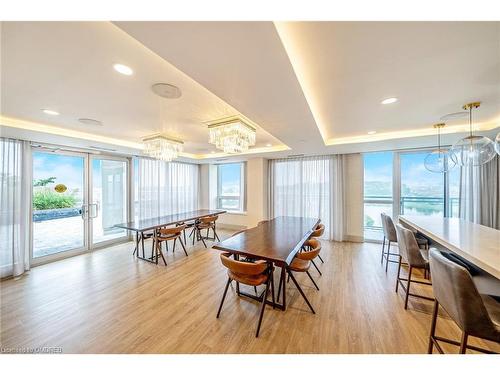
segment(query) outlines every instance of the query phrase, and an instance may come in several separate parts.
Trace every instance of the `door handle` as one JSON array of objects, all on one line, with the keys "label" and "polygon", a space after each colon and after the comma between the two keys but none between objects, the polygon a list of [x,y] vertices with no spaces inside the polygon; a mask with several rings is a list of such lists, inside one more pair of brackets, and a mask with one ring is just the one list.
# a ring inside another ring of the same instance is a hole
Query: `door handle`
[{"label": "door handle", "polygon": [[[89,208],[93,206],[95,207],[95,211],[91,210],[91,216],[88,217],[91,218],[96,218],[98,215],[99,207],[98,203],[91,203],[90,205],[89,203]],[[93,216],[92,213],[95,212],[95,213]]]},{"label": "door handle", "polygon": [[80,211],[79,212],[82,218],[82,220],[85,220],[87,212],[88,212],[88,205],[84,204],[81,207]]}]

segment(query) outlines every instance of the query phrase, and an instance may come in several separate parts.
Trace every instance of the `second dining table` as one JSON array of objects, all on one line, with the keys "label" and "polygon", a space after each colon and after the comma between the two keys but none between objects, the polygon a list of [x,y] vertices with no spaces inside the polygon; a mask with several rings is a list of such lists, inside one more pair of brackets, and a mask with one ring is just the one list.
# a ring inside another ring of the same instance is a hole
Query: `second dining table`
[{"label": "second dining table", "polygon": [[[263,223],[253,228],[248,229],[214,245],[213,248],[219,250],[231,253],[237,258],[241,256],[254,259],[266,260],[281,268],[281,275],[280,282],[283,283],[281,288],[283,296],[281,304],[275,303],[273,304],[285,311],[286,307],[286,267],[290,265],[295,255],[301,248],[303,244],[309,237],[315,228],[320,222],[320,218],[281,216]],[[255,296],[239,291],[239,294],[255,299]],[[272,304],[269,300],[267,303]]]}]

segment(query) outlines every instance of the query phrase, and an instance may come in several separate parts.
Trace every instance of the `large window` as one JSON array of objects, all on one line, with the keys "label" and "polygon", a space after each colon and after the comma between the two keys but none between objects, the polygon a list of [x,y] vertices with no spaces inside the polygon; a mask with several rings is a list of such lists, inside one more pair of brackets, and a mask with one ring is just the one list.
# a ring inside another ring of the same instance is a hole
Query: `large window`
[{"label": "large window", "polygon": [[394,156],[392,152],[379,152],[375,153],[364,154],[364,235],[366,239],[381,240],[383,236],[382,233],[381,212],[392,216],[393,212],[393,162]]},{"label": "large window", "polygon": [[446,174],[429,172],[424,165],[425,158],[431,150],[426,149],[413,151],[368,153],[364,155],[364,233],[365,239],[374,240],[381,240],[383,236],[380,215],[383,212],[395,218],[399,215],[420,215],[446,217],[458,217],[459,197],[460,169],[456,167]]},{"label": "large window", "polygon": [[230,163],[228,164],[221,164],[217,165],[217,208],[232,211],[238,211],[240,212],[245,210],[244,193],[244,177],[245,163]]}]

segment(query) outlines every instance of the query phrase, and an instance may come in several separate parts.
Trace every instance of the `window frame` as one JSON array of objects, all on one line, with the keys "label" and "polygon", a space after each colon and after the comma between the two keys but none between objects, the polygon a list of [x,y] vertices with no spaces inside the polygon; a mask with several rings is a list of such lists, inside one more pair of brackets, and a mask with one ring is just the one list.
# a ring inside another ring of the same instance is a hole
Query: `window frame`
[{"label": "window frame", "polygon": [[[217,184],[216,207],[217,209],[226,210],[227,212],[238,213],[246,213],[246,162],[232,162],[230,163],[226,163],[216,164],[217,170]],[[221,201],[224,199],[235,199],[235,196],[229,196],[221,194],[222,187],[221,174],[220,167],[232,164],[236,164],[240,166],[239,196],[238,197],[239,202],[238,209],[232,209],[222,206]]]}]

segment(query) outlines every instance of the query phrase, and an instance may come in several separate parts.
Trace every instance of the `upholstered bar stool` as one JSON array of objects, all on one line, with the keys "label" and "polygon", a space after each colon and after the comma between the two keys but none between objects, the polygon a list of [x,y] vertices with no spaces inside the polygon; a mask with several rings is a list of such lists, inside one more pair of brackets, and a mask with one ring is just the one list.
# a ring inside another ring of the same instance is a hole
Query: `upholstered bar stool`
[{"label": "upholstered bar stool", "polygon": [[[394,223],[391,217],[385,213],[381,213],[381,220],[384,234],[381,258],[381,263],[382,265],[385,258],[386,264],[385,271],[387,272],[389,262],[394,263],[399,263],[400,253],[391,253],[391,243],[397,243],[397,239],[396,230]],[[428,243],[427,239],[419,237],[415,237],[419,247],[428,248]],[[395,260],[389,258],[392,256],[395,256],[399,259]],[[385,249],[385,244],[387,240],[387,249]]]},{"label": "upholstered bar stool", "polygon": [[[435,299],[426,296],[410,293],[410,286],[412,282],[427,285],[432,285],[431,283],[413,279],[411,277],[414,269],[429,270],[428,250],[420,249],[416,240],[414,233],[400,224],[396,226],[397,241],[400,255],[396,283],[396,292],[398,292],[398,287],[401,283],[401,286],[405,292],[405,301],[404,308],[407,309],[409,296],[416,297],[432,301]],[[402,278],[399,276],[403,259],[408,264],[408,274],[407,279]],[[406,287],[402,282],[403,281],[407,282]]]},{"label": "upholstered bar stool", "polygon": [[256,331],[256,337],[258,337],[263,317],[269,289],[271,288],[273,305],[275,304],[274,295],[274,291],[273,274],[274,268],[272,264],[262,260],[258,260],[254,262],[248,262],[235,260],[230,258],[231,254],[229,253],[222,253],[220,256],[222,264],[227,268],[228,278],[220,305],[216,317],[219,318],[228,288],[232,280],[247,285],[256,287],[265,284],[265,289],[259,298],[261,303],[260,313]]},{"label": "upholstered bar stool", "polygon": [[[323,235],[324,233],[325,228],[324,224],[320,223],[319,223],[313,231],[309,237],[309,239],[315,238],[317,239]],[[318,253],[318,257],[323,264],[324,262],[320,255]],[[318,271],[319,273],[319,269],[316,266],[316,264],[314,264],[314,265]]]},{"label": "upholstered bar stool", "polygon": [[[500,343],[500,303],[488,295],[482,295],[478,291],[469,272],[462,266],[448,259],[435,249],[430,249],[430,266],[433,279],[433,289],[435,297],[434,308],[429,339],[428,353],[432,354],[434,344],[437,350],[442,354],[444,353],[438,341],[440,341],[459,346],[459,354],[465,354],[468,349],[490,354],[498,354],[485,349],[467,344],[468,337],[472,336],[495,342]],[[443,308],[462,331],[461,342],[435,335],[439,306]]]}]

